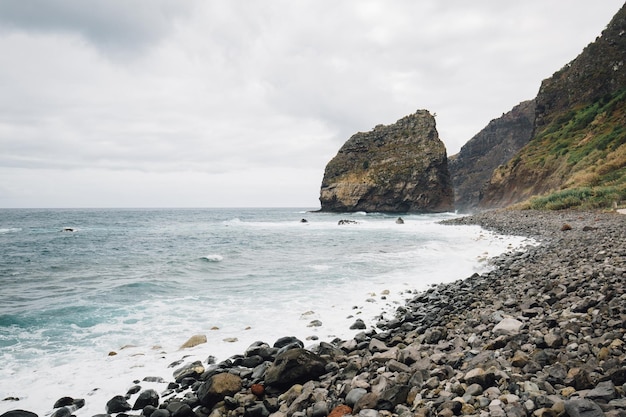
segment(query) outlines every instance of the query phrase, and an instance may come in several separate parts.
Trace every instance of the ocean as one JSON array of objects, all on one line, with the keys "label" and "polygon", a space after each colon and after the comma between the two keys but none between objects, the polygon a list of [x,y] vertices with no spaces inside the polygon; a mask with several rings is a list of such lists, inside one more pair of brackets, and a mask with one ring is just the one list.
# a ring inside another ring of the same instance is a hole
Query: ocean
[{"label": "ocean", "polygon": [[[52,411],[56,400],[65,396],[85,399],[85,406],[73,413],[79,417],[105,413],[105,403],[148,375],[172,381],[171,362],[214,359],[218,362],[243,351],[256,340],[272,344],[281,336],[298,336],[306,345],[351,337],[359,331],[349,329],[358,317],[373,327],[380,317],[391,318],[399,305],[431,285],[461,279],[490,269],[488,258],[530,243],[526,238],[496,235],[473,226],[445,226],[437,223],[456,214],[403,215],[404,225],[396,222],[398,216],[366,213],[339,214],[319,213],[305,208],[238,209],[0,209],[0,413],[14,409],[30,410],[42,416]],[[208,342],[189,349],[179,349],[190,336],[205,335]],[[140,382],[141,387],[163,391],[166,384]]]}]

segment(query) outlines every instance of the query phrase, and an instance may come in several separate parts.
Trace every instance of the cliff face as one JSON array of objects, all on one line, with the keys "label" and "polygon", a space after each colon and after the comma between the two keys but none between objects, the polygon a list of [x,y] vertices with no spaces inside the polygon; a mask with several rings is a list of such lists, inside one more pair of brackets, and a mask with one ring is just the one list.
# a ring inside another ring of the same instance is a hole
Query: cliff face
[{"label": "cliff face", "polygon": [[479,204],[480,208],[496,208],[523,201],[533,196],[582,187],[615,187],[618,195],[626,189],[626,67],[626,4],[614,17],[596,41],[587,46],[579,56],[548,79],[543,81],[536,99],[536,116],[532,139],[515,157],[495,170]]},{"label": "cliff face", "polygon": [[336,212],[352,212],[357,211],[399,213],[412,212],[443,212],[453,210],[453,191],[448,168],[445,146],[439,139],[434,118],[427,110],[418,110],[415,114],[407,116],[388,126],[377,125],[372,131],[353,135],[341,148],[336,155],[326,166],[320,193],[321,211]]},{"label": "cliff face", "polygon": [[521,103],[500,118],[492,120],[488,125],[465,144],[458,154],[449,157],[449,168],[454,188],[456,210],[460,212],[469,212],[474,210],[478,205],[482,193],[495,169],[509,160],[531,139],[535,115],[535,103],[533,99]]}]

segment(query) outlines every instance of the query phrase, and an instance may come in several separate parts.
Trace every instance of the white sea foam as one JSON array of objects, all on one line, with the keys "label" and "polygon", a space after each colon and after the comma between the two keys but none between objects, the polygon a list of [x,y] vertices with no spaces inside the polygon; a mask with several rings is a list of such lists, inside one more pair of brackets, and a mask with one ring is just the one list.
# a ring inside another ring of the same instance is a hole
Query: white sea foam
[{"label": "white sea foam", "polygon": [[219,262],[223,261],[224,257],[222,255],[216,254],[211,254],[204,256],[201,258],[209,262]]}]

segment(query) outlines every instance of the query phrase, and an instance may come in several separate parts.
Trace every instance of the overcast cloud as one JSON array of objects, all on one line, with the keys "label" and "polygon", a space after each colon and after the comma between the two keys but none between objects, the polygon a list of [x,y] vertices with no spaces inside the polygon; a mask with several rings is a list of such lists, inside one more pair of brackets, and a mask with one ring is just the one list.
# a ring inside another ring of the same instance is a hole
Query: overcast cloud
[{"label": "overcast cloud", "polygon": [[507,1],[495,0],[298,1],[194,0],[1,0],[0,5],[0,155],[0,207],[158,207],[278,206],[317,207],[324,167],[351,134],[393,122],[424,107],[437,115],[438,130],[450,156],[489,122],[522,101],[535,97],[541,82],[575,57],[602,32],[624,1],[548,0]]}]

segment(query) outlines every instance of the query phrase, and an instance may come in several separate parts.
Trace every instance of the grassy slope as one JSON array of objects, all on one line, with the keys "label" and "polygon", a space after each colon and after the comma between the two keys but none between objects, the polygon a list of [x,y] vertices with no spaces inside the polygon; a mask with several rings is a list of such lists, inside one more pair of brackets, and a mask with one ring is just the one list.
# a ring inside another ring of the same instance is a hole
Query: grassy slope
[{"label": "grassy slope", "polygon": [[606,96],[585,107],[575,108],[556,117],[514,158],[505,166],[500,168],[503,174],[522,167],[525,172],[546,173],[541,180],[546,184],[551,184],[550,189],[541,196],[532,198],[518,206],[536,209],[593,208],[602,208],[609,207],[626,199],[626,90],[622,90],[614,94]]}]

